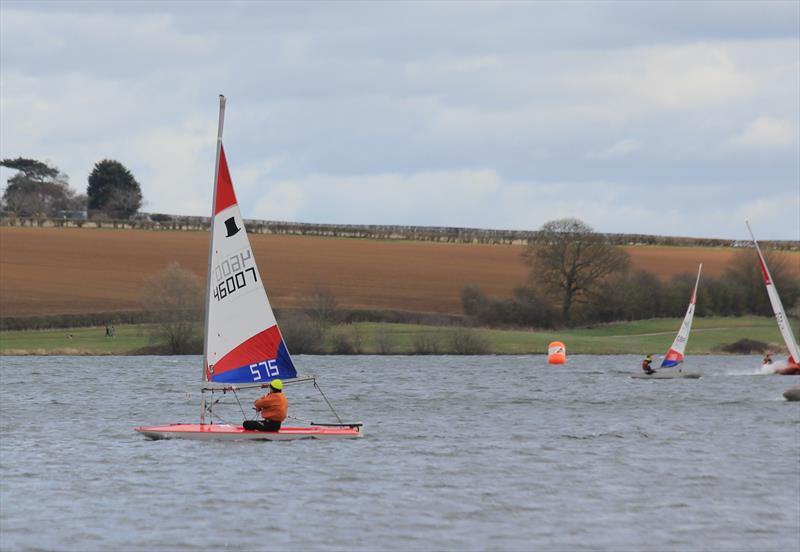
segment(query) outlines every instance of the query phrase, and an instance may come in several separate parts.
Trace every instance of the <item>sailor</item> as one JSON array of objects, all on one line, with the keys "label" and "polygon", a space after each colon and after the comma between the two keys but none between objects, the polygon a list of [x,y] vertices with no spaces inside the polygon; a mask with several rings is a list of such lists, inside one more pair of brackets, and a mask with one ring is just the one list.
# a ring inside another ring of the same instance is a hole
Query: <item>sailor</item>
[{"label": "sailor", "polygon": [[648,354],[645,358],[642,363],[642,368],[644,372],[648,375],[655,373],[655,370],[651,367],[652,361],[652,355]]},{"label": "sailor", "polygon": [[773,360],[772,362],[771,354],[769,353],[767,353],[762,362],[762,364],[772,364]]},{"label": "sailor", "polygon": [[273,379],[270,383],[269,392],[263,396],[254,401],[254,407],[261,414],[262,420],[247,420],[243,422],[243,428],[247,430],[265,431],[276,432],[280,429],[282,421],[286,420],[288,409],[288,402],[282,391],[283,385],[281,379]]}]

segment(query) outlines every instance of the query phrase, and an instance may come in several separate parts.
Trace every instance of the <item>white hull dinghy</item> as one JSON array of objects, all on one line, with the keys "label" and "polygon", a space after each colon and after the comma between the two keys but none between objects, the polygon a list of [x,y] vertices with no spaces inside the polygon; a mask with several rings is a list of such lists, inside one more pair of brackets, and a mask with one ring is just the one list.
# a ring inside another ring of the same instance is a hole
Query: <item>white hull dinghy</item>
[{"label": "white hull dinghy", "polygon": [[782,337],[789,353],[788,360],[762,365],[762,373],[784,375],[800,375],[800,350],[796,341],[776,288],[759,245],[755,238],[747,220],[746,224],[758,256],[761,271],[772,308]]},{"label": "white hull dinghy", "polygon": [[702,377],[702,373],[690,372],[685,372],[680,371],[676,372],[657,372],[648,375],[644,373],[631,375],[630,377],[634,379],[698,379]]},{"label": "white hull dinghy", "polygon": [[681,367],[685,357],[685,351],[692,325],[700,276],[702,268],[702,264],[700,264],[698,270],[696,281],[684,319],[672,344],[663,360],[659,371],[655,371],[651,374],[643,373],[632,374],[630,377],[636,379],[699,379],[703,375],[696,372],[684,372]]},{"label": "white hull dinghy", "polygon": [[[360,438],[362,423],[343,423],[313,377],[299,378],[291,356],[285,344],[269,301],[250,244],[231,180],[222,142],[225,102],[224,96],[220,96],[220,102],[212,212],[204,330],[204,353],[202,371],[200,424],[173,424],[137,427],[136,431],[152,439],[176,438],[214,440],[277,440]],[[244,418],[244,410],[237,394],[239,390],[250,388],[267,388],[275,378],[287,384],[311,380],[337,420],[327,425],[311,423],[308,427],[282,427],[276,432],[245,430],[242,426],[226,422],[212,409],[221,399],[214,400],[214,393],[234,394]],[[215,423],[215,416],[224,423]],[[205,400],[208,392],[212,400]]]}]

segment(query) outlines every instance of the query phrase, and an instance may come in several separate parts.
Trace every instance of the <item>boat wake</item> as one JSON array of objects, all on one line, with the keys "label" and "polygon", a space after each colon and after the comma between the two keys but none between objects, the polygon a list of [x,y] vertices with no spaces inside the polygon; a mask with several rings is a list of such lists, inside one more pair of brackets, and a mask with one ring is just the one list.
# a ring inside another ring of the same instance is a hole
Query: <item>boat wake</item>
[{"label": "boat wake", "polygon": [[797,373],[797,367],[787,359],[772,362],[771,364],[764,364],[757,372],[759,375],[788,374],[792,375]]},{"label": "boat wake", "polygon": [[754,372],[759,375],[770,375],[775,374],[776,369],[783,364],[788,365],[788,363],[778,361],[771,364],[764,364],[758,369]]}]

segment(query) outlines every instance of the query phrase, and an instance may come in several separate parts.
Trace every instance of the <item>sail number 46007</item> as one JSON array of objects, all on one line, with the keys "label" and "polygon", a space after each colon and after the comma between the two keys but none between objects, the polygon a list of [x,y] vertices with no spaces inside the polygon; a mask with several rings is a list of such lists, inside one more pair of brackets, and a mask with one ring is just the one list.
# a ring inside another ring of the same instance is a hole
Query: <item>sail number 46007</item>
[{"label": "sail number 46007", "polygon": [[249,249],[241,253],[238,253],[224,260],[214,267],[214,274],[217,282],[213,289],[213,296],[217,301],[221,300],[240,289],[246,287],[249,278],[246,274],[250,273],[253,282],[258,282],[258,277],[254,266],[247,267],[248,261],[252,261],[252,255]]}]

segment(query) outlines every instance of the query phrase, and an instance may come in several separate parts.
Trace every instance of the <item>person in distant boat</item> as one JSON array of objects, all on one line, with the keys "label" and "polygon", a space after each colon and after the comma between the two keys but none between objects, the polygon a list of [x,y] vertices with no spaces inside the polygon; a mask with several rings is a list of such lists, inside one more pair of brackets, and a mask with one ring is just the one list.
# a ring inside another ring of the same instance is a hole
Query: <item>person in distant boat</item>
[{"label": "person in distant boat", "polygon": [[243,428],[246,430],[267,431],[276,432],[280,429],[282,421],[286,419],[288,411],[288,402],[282,391],[282,381],[279,379],[275,379],[270,382],[269,392],[253,402],[256,410],[261,414],[262,420],[247,420],[243,422]]},{"label": "person in distant boat", "polygon": [[773,362],[770,353],[767,353],[762,362],[762,364],[772,364]]},{"label": "person in distant boat", "polygon": [[650,375],[656,372],[651,366],[652,362],[652,355],[648,354],[645,358],[642,363],[642,368],[644,372],[648,375]]}]

